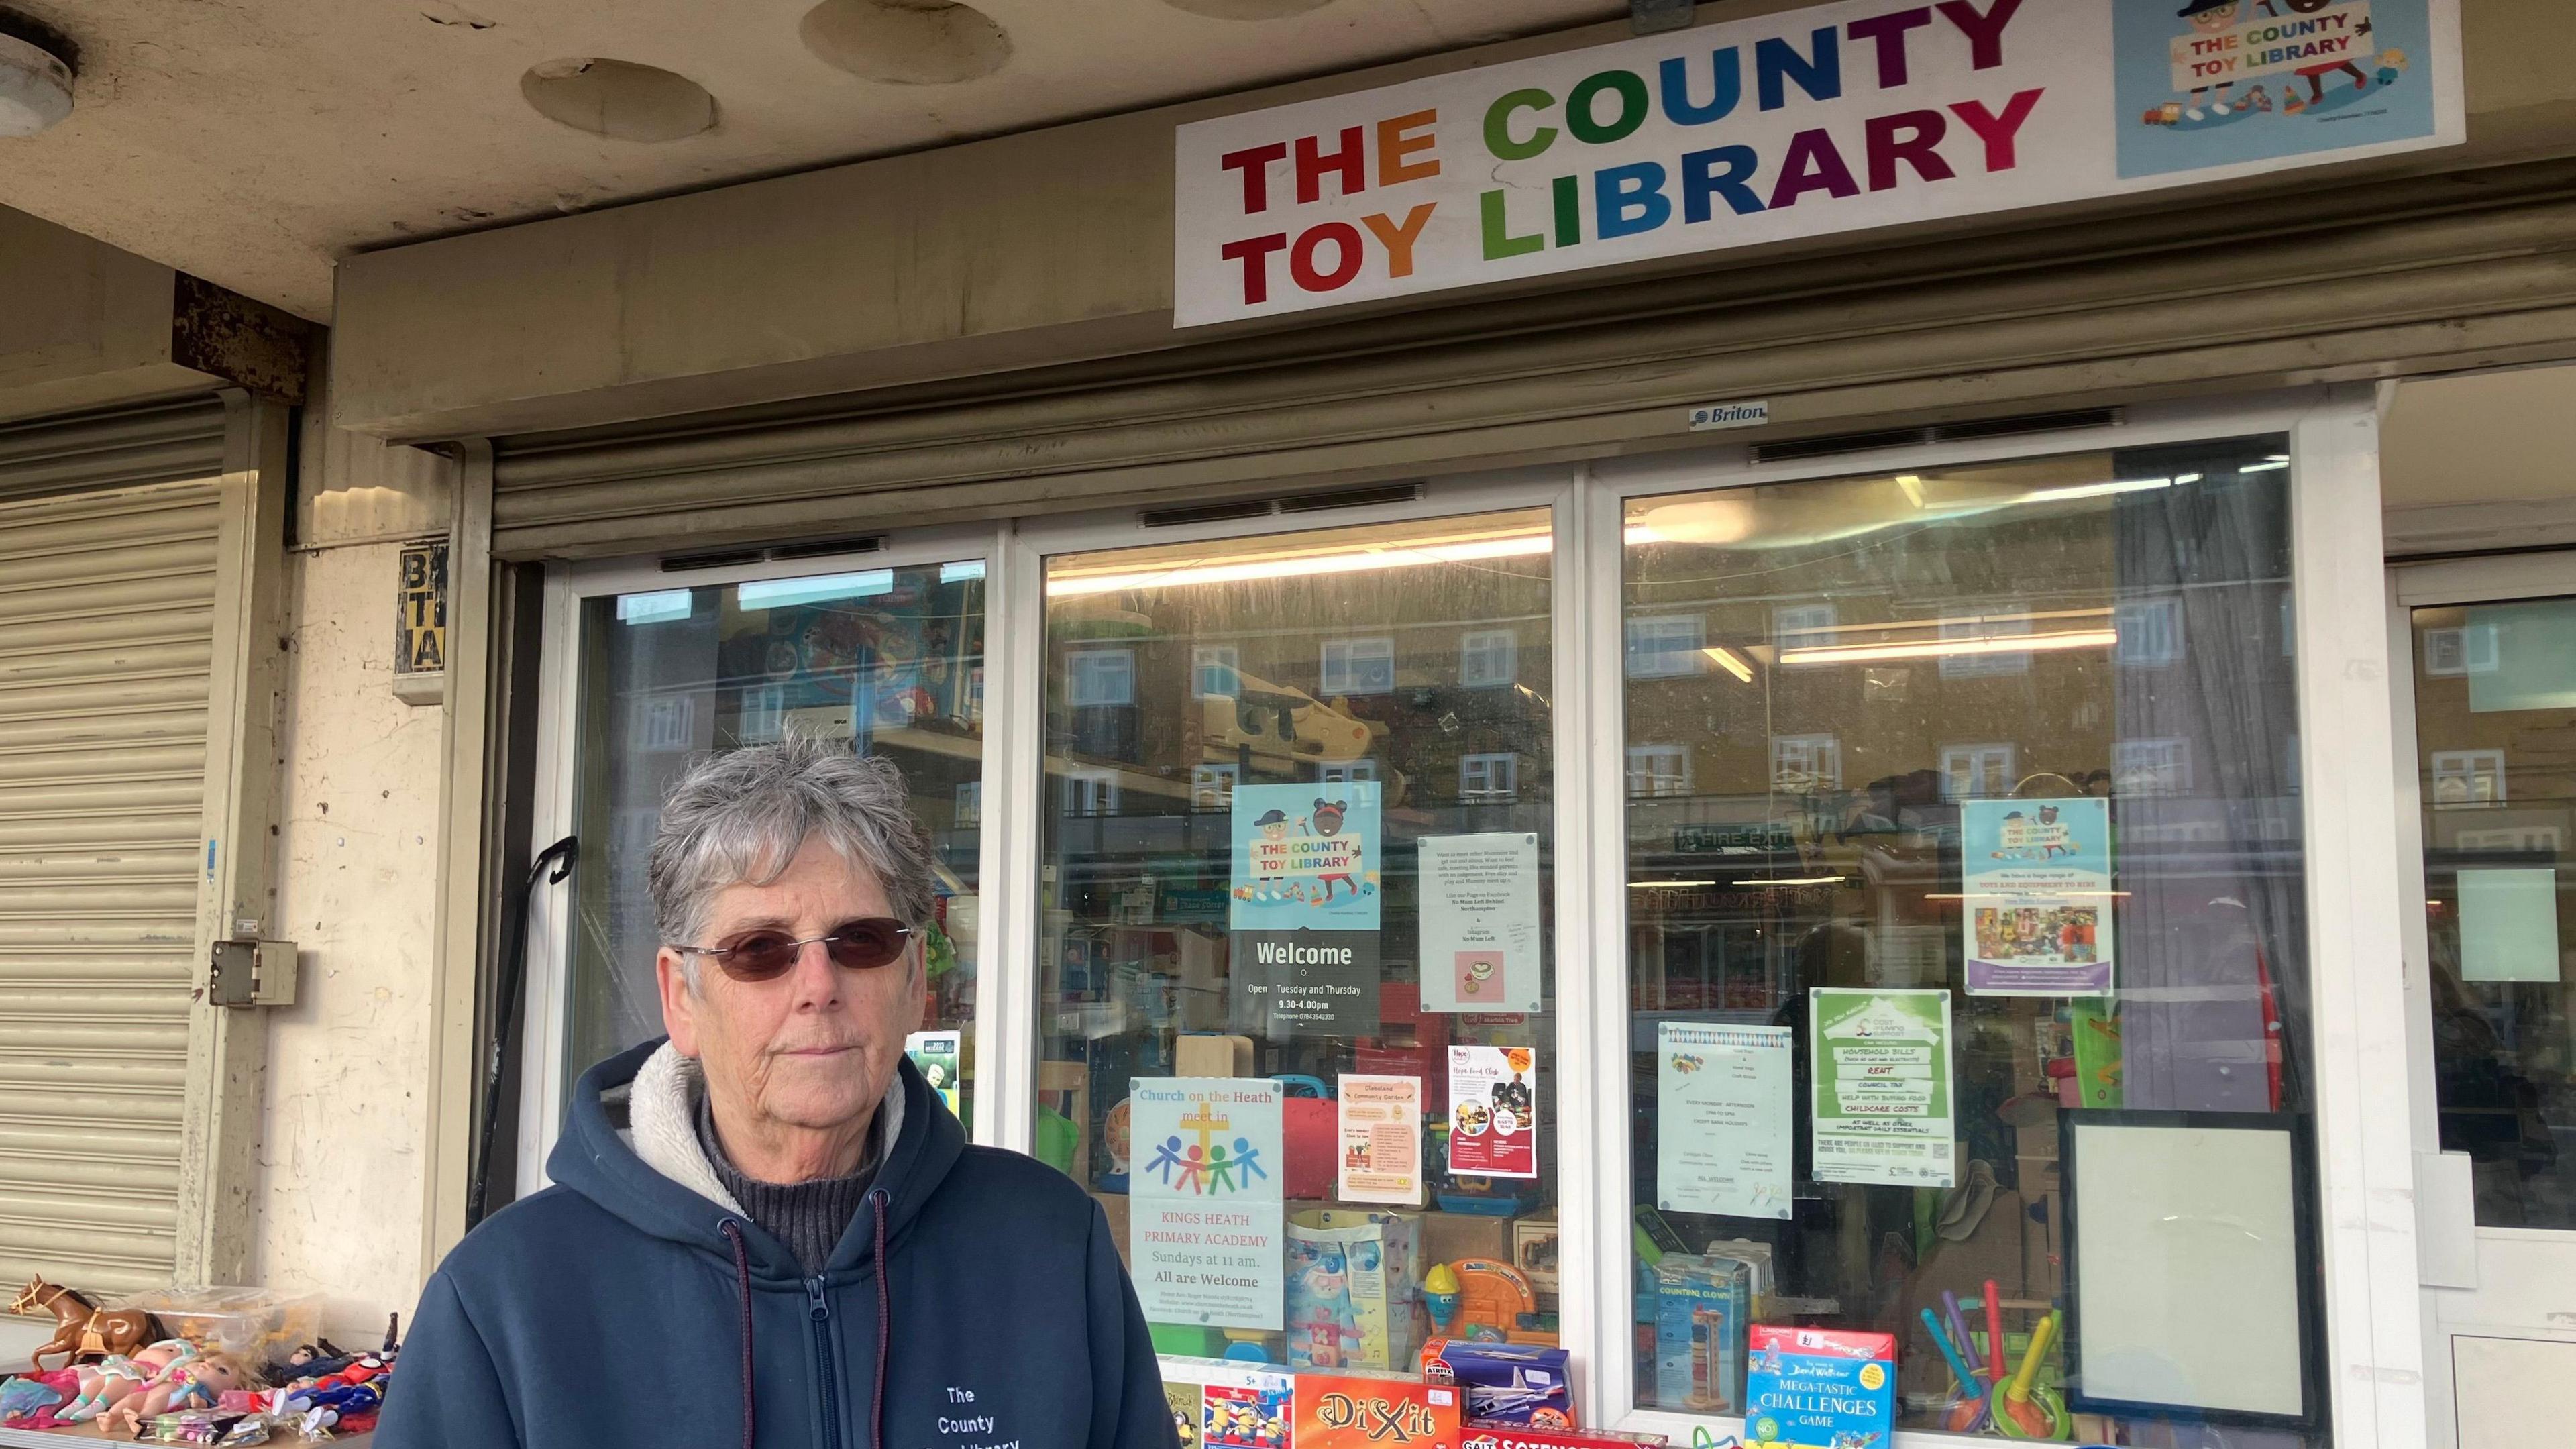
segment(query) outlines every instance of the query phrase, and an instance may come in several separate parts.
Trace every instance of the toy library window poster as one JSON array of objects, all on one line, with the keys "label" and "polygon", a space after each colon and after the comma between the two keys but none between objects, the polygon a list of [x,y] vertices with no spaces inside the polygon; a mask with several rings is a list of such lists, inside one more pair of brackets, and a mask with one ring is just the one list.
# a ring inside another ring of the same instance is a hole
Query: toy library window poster
[{"label": "toy library window poster", "polygon": [[1419,840],[1420,952],[1423,1008],[1443,1012],[1538,1012],[1541,1008],[1541,925],[1537,836],[1507,832],[1457,836],[1424,836]]},{"label": "toy library window poster", "polygon": [[1156,1322],[1277,1330],[1283,1329],[1283,1091],[1279,1083],[1263,1079],[1170,1078],[1135,1080],[1130,1100],[1131,1132],[1138,1159],[1130,1177],[1132,1275],[1145,1315]]},{"label": "toy library window poster", "polygon": [[1967,991],[1972,995],[2103,996],[2113,992],[2116,955],[2109,802],[2099,798],[1969,800],[1962,805],[1962,927]]},{"label": "toy library window poster", "polygon": [[1380,786],[1371,780],[1323,784],[1239,785],[1232,800],[1231,951],[1238,1027],[1274,1038],[1300,1035],[1369,1036],[1379,1028]]},{"label": "toy library window poster", "polygon": [[1812,1167],[1814,1180],[1915,1187],[1951,1187],[1955,1180],[1956,1140],[1952,1059],[1952,998],[1947,991],[1818,988],[1811,993]]}]

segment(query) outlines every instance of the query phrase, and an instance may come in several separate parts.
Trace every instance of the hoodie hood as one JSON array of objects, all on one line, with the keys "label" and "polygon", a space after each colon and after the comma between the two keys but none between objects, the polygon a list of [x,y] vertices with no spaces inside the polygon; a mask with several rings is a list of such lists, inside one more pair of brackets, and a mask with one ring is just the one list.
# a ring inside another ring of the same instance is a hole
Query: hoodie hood
[{"label": "hoodie hood", "polygon": [[[695,1141],[689,1117],[701,1085],[695,1064],[660,1039],[611,1057],[586,1071],[575,1086],[564,1130],[547,1162],[553,1181],[650,1236],[692,1247],[733,1265],[736,1245],[724,1226],[736,1223],[755,1278],[770,1284],[799,1280],[799,1268],[786,1246],[755,1226],[724,1191]],[[887,1241],[899,1241],[966,1148],[962,1129],[905,1056],[879,1110],[887,1114],[875,1190],[883,1192]],[[872,1212],[863,1209],[844,1233],[824,1271],[826,1276],[842,1275],[874,1259]]]}]

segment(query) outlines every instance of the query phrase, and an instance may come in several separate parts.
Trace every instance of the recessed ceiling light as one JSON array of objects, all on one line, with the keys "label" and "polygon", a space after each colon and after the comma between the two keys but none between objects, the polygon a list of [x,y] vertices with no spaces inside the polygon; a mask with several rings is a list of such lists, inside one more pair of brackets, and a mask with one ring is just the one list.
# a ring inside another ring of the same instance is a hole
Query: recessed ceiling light
[{"label": "recessed ceiling light", "polygon": [[20,137],[38,134],[65,119],[73,109],[73,71],[62,57],[31,41],[0,32],[0,137]]},{"label": "recessed ceiling light", "polygon": [[1191,13],[1218,19],[1249,21],[1277,19],[1321,8],[1332,0],[1165,0],[1166,4]]},{"label": "recessed ceiling light", "polygon": [[605,58],[564,58],[534,65],[521,77],[520,92],[533,109],[560,124],[596,135],[641,142],[664,142],[692,136],[711,128],[717,120],[713,96],[695,81],[658,67]]},{"label": "recessed ceiling light", "polygon": [[935,85],[969,81],[992,74],[1006,63],[1013,48],[1000,24],[972,6],[940,0],[824,0],[806,13],[799,27],[803,43],[818,58],[837,69],[865,79],[902,84]]}]

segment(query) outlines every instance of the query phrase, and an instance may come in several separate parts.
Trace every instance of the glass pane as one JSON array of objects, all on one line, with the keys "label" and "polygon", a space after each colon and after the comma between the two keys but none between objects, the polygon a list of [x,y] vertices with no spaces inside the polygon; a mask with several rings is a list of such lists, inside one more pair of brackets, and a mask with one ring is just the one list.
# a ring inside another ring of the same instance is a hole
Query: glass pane
[{"label": "glass pane", "polygon": [[[1647,1406],[1741,1418],[1750,1322],[1893,1334],[1904,1429],[1949,1428],[1963,1396],[1923,1313],[1930,1308],[1966,1358],[1988,1362],[1987,1285],[1993,1284],[2010,1368],[2065,1294],[2061,1124],[2114,1107],[2292,1115],[2312,1112],[2284,443],[2262,439],[1635,499],[1625,521],[1627,840],[1638,1317],[1637,1396]],[[2298,1434],[2197,1426],[2185,1441],[2083,1415],[2058,1435],[2086,1442],[2296,1445]],[[2044,1342],[2034,1364],[2043,1402],[2063,1403],[2066,1356]]]},{"label": "glass pane", "polygon": [[2489,1226],[2576,1230],[2576,1019],[2571,1018],[2569,927],[2576,926],[2576,880],[2562,866],[2576,831],[2576,598],[2415,610],[2415,679],[2421,760],[2434,1045],[2442,1148],[2472,1158],[2477,1222]]},{"label": "glass pane", "polygon": [[594,597],[582,601],[580,729],[575,748],[575,819],[584,846],[572,939],[566,1079],[619,1050],[663,1034],[653,963],[657,946],[645,868],[664,794],[693,759],[798,733],[851,741],[853,749],[894,759],[911,787],[914,817],[932,838],[940,865],[939,917],[928,947],[929,990],[923,1030],[971,1033],[977,952],[979,833],[984,684],[984,564],[966,562]]},{"label": "glass pane", "polygon": [[1411,1367],[1413,1346],[1436,1326],[1555,1344],[1551,521],[1533,511],[1054,558],[1048,566],[1039,1153],[1093,1191],[1118,1231],[1161,1351],[1304,1366]]}]

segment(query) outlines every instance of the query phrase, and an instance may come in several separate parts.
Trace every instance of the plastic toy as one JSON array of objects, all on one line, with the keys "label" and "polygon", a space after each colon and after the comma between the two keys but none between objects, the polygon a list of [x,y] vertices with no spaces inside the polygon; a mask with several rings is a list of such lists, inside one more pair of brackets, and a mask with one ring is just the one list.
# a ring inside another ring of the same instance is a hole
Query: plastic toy
[{"label": "plastic toy", "polygon": [[54,1335],[28,1355],[29,1365],[42,1370],[46,1356],[64,1354],[64,1366],[85,1360],[93,1361],[115,1355],[129,1355],[146,1343],[166,1337],[159,1322],[149,1311],[128,1309],[104,1310],[96,1308],[85,1296],[37,1277],[33,1277],[8,1306],[11,1314],[53,1313],[57,1321]]},{"label": "plastic toy", "polygon": [[1486,1259],[1467,1259],[1449,1265],[1459,1284],[1459,1304],[1453,1337],[1482,1342],[1503,1342],[1518,1324],[1520,1315],[1537,1312],[1535,1293],[1525,1276],[1508,1264]]},{"label": "plastic toy", "polygon": [[65,1423],[86,1422],[104,1415],[110,1408],[149,1385],[156,1384],[174,1367],[194,1359],[197,1349],[185,1340],[165,1339],[134,1351],[131,1356],[113,1355],[97,1363],[76,1368],[78,1393],[53,1416]]},{"label": "plastic toy", "polygon": [[2020,1368],[2012,1380],[1994,1389],[1991,1416],[1994,1429],[2006,1438],[2055,1440],[2065,1438],[2071,1431],[2071,1419],[2059,1396],[2036,1386],[2037,1373],[2048,1346],[2056,1335],[2060,1316],[2053,1310],[2032,1332]]},{"label": "plastic toy", "polygon": [[1949,1366],[1959,1387],[1957,1398],[1945,1415],[1945,1428],[1954,1433],[1976,1433],[1982,1428],[1986,1396],[1984,1384],[1968,1366],[1943,1324],[1930,1308],[1921,1310],[1921,1317],[1936,1346]]},{"label": "plastic toy", "polygon": [[1424,1304],[1437,1338],[1448,1338],[1451,1333],[1451,1325],[1459,1312],[1461,1287],[1458,1277],[1447,1263],[1433,1264],[1425,1276],[1423,1288]]},{"label": "plastic toy", "polygon": [[212,1408],[225,1391],[256,1385],[253,1373],[228,1354],[217,1352],[175,1362],[151,1382],[120,1399],[99,1418],[106,1432],[132,1436],[144,1419],[155,1419],[166,1413],[195,1408]]},{"label": "plastic toy", "polygon": [[1434,1340],[1423,1347],[1419,1369],[1431,1384],[1453,1384],[1462,1388],[1466,1416],[1475,1423],[1553,1428],[1577,1428],[1568,1375],[1570,1354],[1563,1348]]}]

